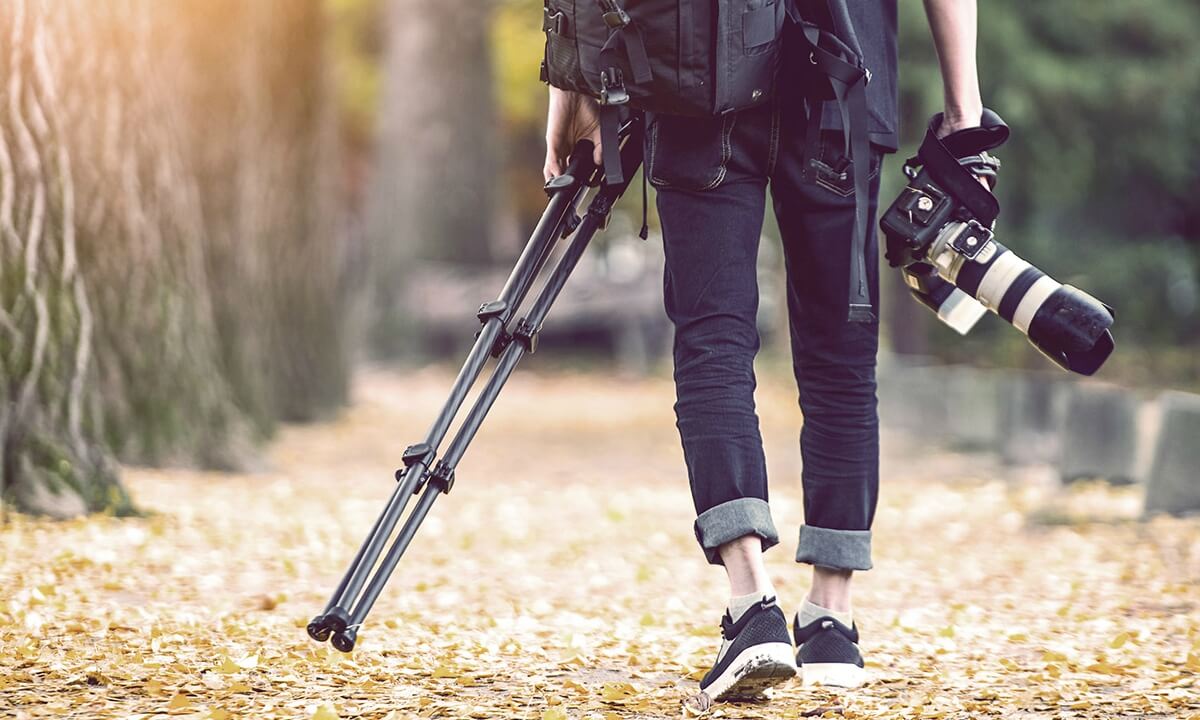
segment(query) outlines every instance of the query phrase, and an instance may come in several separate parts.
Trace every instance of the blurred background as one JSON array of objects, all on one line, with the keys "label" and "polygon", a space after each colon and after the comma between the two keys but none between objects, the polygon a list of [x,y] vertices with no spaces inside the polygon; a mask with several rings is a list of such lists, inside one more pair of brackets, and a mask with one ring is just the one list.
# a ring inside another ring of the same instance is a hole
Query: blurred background
[{"label": "blurred background", "polygon": [[[457,490],[436,506],[367,624],[353,657],[309,641],[302,628],[323,605],[388,494],[403,447],[419,440],[442,405],[477,328],[476,308],[495,297],[541,212],[546,89],[537,79],[543,47],[538,0],[3,0],[0,4],[0,613],[0,716],[61,718],[198,713],[195,717],[526,717],[548,720],[673,716],[712,662],[725,580],[696,549],[686,473],[674,425],[669,326],[661,305],[662,248],[651,197],[650,239],[638,240],[642,198],[631,192],[583,259],[548,318],[537,353],[524,359],[460,466]],[[922,717],[1200,717],[1200,122],[1200,6],[1193,0],[980,2],[980,61],[984,98],[1013,128],[1001,155],[999,239],[1058,279],[1076,285],[1115,307],[1117,351],[1095,379],[1061,373],[1004,322],[989,316],[965,339],[942,326],[886,270],[880,378],[884,484],[875,530],[876,569],[854,583],[869,669],[880,681],[847,700],[785,686],[770,710],[779,716]],[[760,253],[762,351],[755,369],[774,514],[785,541],[766,561],[790,612],[807,586],[789,555],[801,519],[799,413],[790,364],[777,232],[769,217]],[[884,200],[902,187],[901,165],[941,101],[941,85],[920,2],[901,0],[901,151],[884,164]],[[769,717],[751,706],[723,716]]]},{"label": "blurred background", "polygon": [[[0,100],[0,434],[5,498],[18,507],[68,515],[88,509],[131,510],[113,462],[248,468],[281,422],[327,418],[346,402],[356,366],[458,361],[470,343],[477,303],[493,298],[545,204],[540,185],[546,91],[536,78],[543,47],[537,0],[283,0],[63,1],[20,0],[0,12]],[[1011,123],[1014,138],[1003,149],[1001,238],[1058,279],[1083,287],[1116,308],[1118,349],[1099,379],[1143,393],[1200,386],[1200,123],[1200,44],[1195,37],[1200,11],[1190,0],[1107,3],[982,3],[980,61],[985,101]],[[526,363],[668,374],[670,333],[661,309],[659,235],[643,243],[633,235],[641,204],[630,196],[578,270],[543,334],[543,352]],[[964,339],[937,324],[888,272],[883,366],[1051,370],[1018,333],[992,317]],[[899,166],[941,101],[935,59],[919,3],[902,2],[901,116],[906,146],[885,168],[884,199],[901,187]],[[770,220],[762,252],[764,368],[787,368],[778,247]],[[932,370],[933,404],[946,404],[941,371]],[[962,403],[996,402],[988,391]]]}]

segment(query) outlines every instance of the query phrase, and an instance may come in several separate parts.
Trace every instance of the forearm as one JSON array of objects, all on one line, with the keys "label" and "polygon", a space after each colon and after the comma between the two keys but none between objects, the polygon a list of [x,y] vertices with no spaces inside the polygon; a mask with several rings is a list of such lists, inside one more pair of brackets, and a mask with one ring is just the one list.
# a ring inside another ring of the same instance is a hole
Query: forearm
[{"label": "forearm", "polygon": [[937,53],[944,87],[945,121],[951,130],[979,125],[982,108],[976,61],[977,15],[977,0],[923,0]]}]

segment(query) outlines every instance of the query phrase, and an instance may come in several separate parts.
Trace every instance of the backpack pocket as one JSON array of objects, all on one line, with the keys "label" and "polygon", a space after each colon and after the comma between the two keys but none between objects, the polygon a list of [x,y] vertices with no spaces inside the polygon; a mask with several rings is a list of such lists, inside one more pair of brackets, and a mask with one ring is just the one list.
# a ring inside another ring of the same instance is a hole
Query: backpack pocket
[{"label": "backpack pocket", "polygon": [[544,59],[548,82],[555,87],[590,94],[594,93],[583,74],[581,66],[578,39],[574,25],[576,21],[576,0],[544,0],[543,9],[543,29],[546,35],[545,54]]},{"label": "backpack pocket", "polygon": [[711,89],[712,81],[711,51],[713,23],[713,3],[709,0],[678,0],[678,26],[679,48],[678,69],[680,89],[699,88]]},{"label": "backpack pocket", "polygon": [[717,21],[715,111],[721,113],[736,111],[762,103],[770,97],[780,61],[781,38],[786,16],[785,0],[717,0]]},{"label": "backpack pocket", "polygon": [[781,2],[746,11],[742,15],[742,37],[745,55],[755,55],[769,52],[780,37],[780,28],[777,23],[778,17],[777,9],[782,6]]}]

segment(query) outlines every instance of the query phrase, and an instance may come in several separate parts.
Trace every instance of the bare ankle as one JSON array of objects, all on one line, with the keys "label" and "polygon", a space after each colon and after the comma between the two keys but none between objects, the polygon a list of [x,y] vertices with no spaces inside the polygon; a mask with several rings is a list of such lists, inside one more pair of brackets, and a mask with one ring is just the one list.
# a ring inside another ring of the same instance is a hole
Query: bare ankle
[{"label": "bare ankle", "polygon": [[816,605],[840,612],[851,612],[851,588],[852,571],[814,566],[813,573],[813,582],[808,597],[809,601]]},{"label": "bare ankle", "polygon": [[721,545],[718,550],[727,573],[730,584],[731,596],[741,596],[759,592],[771,591],[772,585],[763,563],[761,538],[754,535],[747,535]]}]

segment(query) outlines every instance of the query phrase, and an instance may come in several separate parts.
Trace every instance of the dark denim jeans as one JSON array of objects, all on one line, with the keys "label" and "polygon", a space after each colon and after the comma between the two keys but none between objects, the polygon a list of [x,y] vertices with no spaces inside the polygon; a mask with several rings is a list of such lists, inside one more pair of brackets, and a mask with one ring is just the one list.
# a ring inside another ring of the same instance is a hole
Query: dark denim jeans
[{"label": "dark denim jeans", "polygon": [[[841,133],[822,133],[820,154],[806,174],[803,165],[807,112],[796,95],[783,95],[773,103],[721,117],[694,118],[660,115],[653,117],[646,136],[647,173],[655,188],[665,243],[664,306],[675,328],[673,355],[677,400],[675,410],[696,511],[695,534],[710,563],[721,564],[717,546],[748,534],[760,536],[764,549],[779,542],[769,511],[766,467],[753,394],[756,384],[753,364],[760,342],[756,324],[758,297],[756,266],[768,182],[782,238],[793,363],[804,420],[800,436],[805,522],[800,528],[797,561],[833,568],[863,570],[871,568],[870,531],[878,494],[878,426],[875,370],[879,324],[847,322],[850,250],[855,210],[853,168],[845,161]],[[870,213],[867,263],[871,297],[878,317],[878,246],[874,233],[881,153],[874,147],[870,165]]]}]

